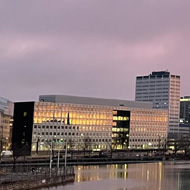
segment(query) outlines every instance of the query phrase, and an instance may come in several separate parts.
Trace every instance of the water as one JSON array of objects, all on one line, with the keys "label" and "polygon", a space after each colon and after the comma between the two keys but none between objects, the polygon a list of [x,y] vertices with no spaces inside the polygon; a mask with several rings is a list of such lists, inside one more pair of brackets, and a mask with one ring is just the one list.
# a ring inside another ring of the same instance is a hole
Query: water
[{"label": "water", "polygon": [[87,166],[79,166],[75,167],[75,182],[64,186],[60,186],[47,189],[46,187],[42,190],[190,190],[190,161],[183,162],[181,161],[176,162],[173,161],[169,162],[150,163],[136,164],[113,165]]}]

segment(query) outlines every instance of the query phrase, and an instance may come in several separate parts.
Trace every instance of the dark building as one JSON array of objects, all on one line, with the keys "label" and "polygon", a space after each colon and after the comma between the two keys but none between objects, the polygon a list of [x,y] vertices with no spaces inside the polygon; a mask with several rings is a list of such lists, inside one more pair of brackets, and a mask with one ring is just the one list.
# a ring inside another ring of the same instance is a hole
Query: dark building
[{"label": "dark building", "polygon": [[22,103],[15,103],[14,114],[13,128],[12,141],[12,147],[14,155],[15,156],[26,156],[31,154],[32,138],[33,123],[34,109],[34,102],[26,102]]}]

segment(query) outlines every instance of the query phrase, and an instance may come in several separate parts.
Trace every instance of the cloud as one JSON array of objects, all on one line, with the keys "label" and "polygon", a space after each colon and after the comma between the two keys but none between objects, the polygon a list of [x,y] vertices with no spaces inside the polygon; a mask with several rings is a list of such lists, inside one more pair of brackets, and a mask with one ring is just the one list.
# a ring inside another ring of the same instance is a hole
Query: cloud
[{"label": "cloud", "polygon": [[24,36],[18,36],[20,35],[8,37],[10,36],[6,34],[7,35],[0,35],[0,42],[1,40],[0,48],[0,52],[1,56],[7,58],[11,58],[16,59],[20,57],[29,56],[30,54],[34,54],[40,51],[42,51],[47,50],[50,45],[50,44],[45,43],[48,42],[38,37],[37,38],[29,36],[28,37]]},{"label": "cloud", "polygon": [[1,58],[0,83],[2,91],[0,95],[15,100],[37,99],[38,95],[47,93],[52,94],[56,93],[89,96],[129,99],[134,99],[135,79],[136,75],[143,75],[150,74],[153,70],[168,69],[173,73],[182,75],[182,94],[190,94],[189,89],[185,87],[185,81],[188,81],[189,59],[189,34],[190,30],[189,19],[190,14],[188,9],[190,2],[185,0],[179,1],[168,0],[154,1],[145,0],[143,1],[133,1],[123,0],[119,1],[109,0],[61,0],[49,1],[51,0],[31,1],[20,0],[14,1],[7,0],[0,3],[0,54]]}]

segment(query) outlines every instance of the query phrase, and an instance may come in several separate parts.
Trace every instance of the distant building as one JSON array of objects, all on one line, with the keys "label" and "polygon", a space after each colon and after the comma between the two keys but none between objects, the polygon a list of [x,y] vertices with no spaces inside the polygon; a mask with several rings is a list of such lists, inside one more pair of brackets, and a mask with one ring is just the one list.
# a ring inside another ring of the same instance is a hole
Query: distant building
[{"label": "distant building", "polygon": [[180,101],[180,76],[176,75],[172,75],[170,72],[166,71],[159,71],[157,72],[152,72],[150,75],[146,76],[137,76],[136,79],[136,91],[135,100],[137,101],[141,101],[152,102],[153,104],[153,108],[158,109],[164,109],[169,111],[168,130],[168,137],[171,138],[178,138],[180,132],[179,127],[179,123]]},{"label": "distant building", "polygon": [[10,101],[4,98],[0,97],[0,138],[2,141],[0,143],[3,143],[3,148],[6,149],[10,148],[11,139],[12,135],[12,126],[13,110],[14,106],[13,102]]},{"label": "distant building", "polygon": [[83,150],[84,148],[94,150],[107,150],[111,147],[114,149],[126,149],[130,148],[141,149],[155,148],[162,147],[167,135],[168,115],[168,110],[162,110],[152,109],[152,103],[139,102],[122,100],[118,100],[95,98],[68,96],[46,95],[48,96],[40,96],[40,102],[21,102],[15,103],[13,131],[13,148],[19,152],[21,150],[29,155],[41,151],[49,151],[52,140],[56,150],[65,146],[66,141],[72,143],[69,146],[76,150]]},{"label": "distant building", "polygon": [[180,100],[180,134],[183,135],[188,135],[189,137],[190,133],[190,96],[183,96],[185,97],[181,97]]}]

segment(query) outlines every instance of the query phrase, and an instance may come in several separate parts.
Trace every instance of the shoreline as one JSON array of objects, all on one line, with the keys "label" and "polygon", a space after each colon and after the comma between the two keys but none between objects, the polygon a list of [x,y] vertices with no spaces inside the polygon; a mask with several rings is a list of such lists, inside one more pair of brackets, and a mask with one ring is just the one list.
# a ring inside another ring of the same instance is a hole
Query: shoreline
[{"label": "shoreline", "polygon": [[[157,162],[164,161],[171,161],[174,159],[170,160],[163,160],[163,159],[159,157],[160,158],[144,159],[108,159],[86,159],[68,160],[67,162],[67,166],[87,165],[97,165],[114,164],[128,164],[145,163]],[[28,162],[22,163],[24,162],[18,162],[16,163],[15,166],[19,166],[23,165],[28,166],[49,166],[49,162],[45,161],[43,163],[42,159],[40,162]],[[15,164],[11,163],[1,163],[0,165],[0,169],[2,167],[13,167],[14,165]],[[56,159],[54,162],[53,160],[52,166],[56,166],[57,164]],[[64,161],[60,161],[60,166],[62,166],[65,164]],[[176,159],[179,161],[185,161],[185,159],[179,159],[181,160]]]}]

